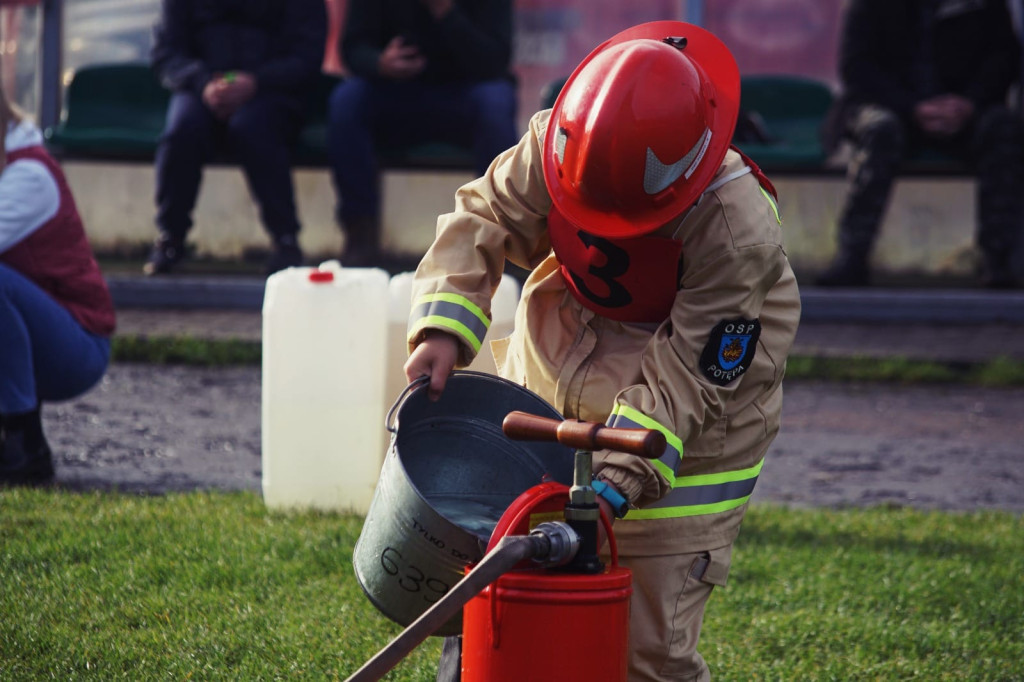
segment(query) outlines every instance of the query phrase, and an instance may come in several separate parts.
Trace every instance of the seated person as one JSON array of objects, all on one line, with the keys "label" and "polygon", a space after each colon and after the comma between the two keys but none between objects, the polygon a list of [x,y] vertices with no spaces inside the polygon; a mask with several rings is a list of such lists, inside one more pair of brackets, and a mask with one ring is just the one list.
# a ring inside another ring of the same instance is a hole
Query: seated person
[{"label": "seated person", "polygon": [[1024,127],[1018,114],[1007,108],[1008,92],[1019,76],[1019,43],[1013,33],[1005,0],[905,0],[852,0],[846,11],[840,56],[840,70],[844,94],[831,138],[849,137],[854,150],[848,174],[852,184],[839,218],[838,256],[816,282],[823,286],[862,286],[869,281],[869,258],[900,162],[911,152],[932,148],[969,163],[978,178],[977,242],[984,258],[983,284],[995,288],[1018,287],[1011,260],[1019,243],[1024,181]]},{"label": "seated person", "polygon": [[42,401],[69,400],[87,391],[103,377],[108,365],[115,314],[109,291],[93,256],[77,208],[60,167],[44,148],[41,132],[11,105],[0,87],[0,127],[6,134],[0,154],[0,484],[43,484],[54,478],[53,456],[43,433],[40,408]]},{"label": "seated person", "polygon": [[329,116],[328,153],[339,204],[336,214],[345,236],[343,264],[355,267],[380,263],[380,194],[376,155],[377,146],[400,147],[426,141],[445,141],[473,148],[477,173],[482,174],[496,155],[517,143],[515,125],[517,105],[514,79],[510,74],[513,23],[511,0],[348,0],[340,54],[350,74],[332,93]]},{"label": "seated person", "polygon": [[273,252],[266,266],[267,274],[302,263],[303,256],[298,243],[299,224],[291,172],[291,149],[301,131],[308,95],[320,71],[326,40],[326,10],[323,0],[267,0],[255,3],[233,0],[163,0],[152,53],[152,63],[162,82],[172,93],[165,127],[156,155],[156,192],[158,237],[145,268],[146,274],[168,273],[181,261],[204,166],[223,150],[240,163],[259,208],[262,224],[273,239]]}]

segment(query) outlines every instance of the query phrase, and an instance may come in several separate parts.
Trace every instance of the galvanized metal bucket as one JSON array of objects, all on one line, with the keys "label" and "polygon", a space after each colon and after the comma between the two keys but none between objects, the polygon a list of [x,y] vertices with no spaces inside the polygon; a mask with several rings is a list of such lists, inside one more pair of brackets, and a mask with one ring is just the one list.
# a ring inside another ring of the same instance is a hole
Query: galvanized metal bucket
[{"label": "galvanized metal bucket", "polygon": [[[518,410],[560,419],[559,412],[533,393],[504,379],[478,372],[460,371],[451,375],[439,402],[428,400],[425,381],[415,382],[405,389],[387,415],[386,426],[393,436],[364,525],[354,549],[353,560],[356,576],[368,599],[384,614],[404,627],[415,620],[464,576],[466,566],[483,558],[489,536],[504,510],[522,493],[547,479],[572,484],[573,450],[558,443],[510,441],[501,430],[502,422],[509,411]],[[445,636],[461,633],[461,614],[433,634]]]}]

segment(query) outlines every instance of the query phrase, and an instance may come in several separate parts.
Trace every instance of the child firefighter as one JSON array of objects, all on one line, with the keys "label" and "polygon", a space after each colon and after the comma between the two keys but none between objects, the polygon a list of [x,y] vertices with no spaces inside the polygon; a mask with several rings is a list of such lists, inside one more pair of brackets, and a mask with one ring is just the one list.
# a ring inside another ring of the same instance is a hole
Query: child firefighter
[{"label": "child firefighter", "polygon": [[467,365],[479,350],[489,321],[490,302],[507,260],[529,270],[511,337],[490,343],[500,375],[537,393],[566,416],[613,426],[656,429],[665,435],[669,445],[657,462],[607,450],[593,453],[600,504],[614,516],[621,564],[632,570],[629,680],[710,680],[710,672],[697,647],[706,602],[714,586],[726,584],[733,544],[768,448],[779,429],[785,365],[799,322],[800,294],[784,248],[775,190],[752,161],[730,145],[739,107],[739,71],[727,47],[704,29],[680,22],[658,21],[629,28],[598,47],[572,73],[552,109],[536,113],[519,144],[496,158],[485,175],[457,191],[455,210],[439,218],[436,238],[416,272],[409,332],[411,354],[405,368],[409,381],[429,375],[429,393],[436,398],[453,368]]}]

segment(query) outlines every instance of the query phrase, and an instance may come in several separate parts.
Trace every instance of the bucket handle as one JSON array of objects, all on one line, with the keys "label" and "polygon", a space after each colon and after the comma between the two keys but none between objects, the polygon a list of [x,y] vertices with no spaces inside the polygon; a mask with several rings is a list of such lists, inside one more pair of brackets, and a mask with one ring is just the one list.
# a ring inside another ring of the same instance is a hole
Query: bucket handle
[{"label": "bucket handle", "polygon": [[385,428],[393,434],[397,434],[397,429],[393,424],[393,418],[398,408],[402,405],[409,394],[418,387],[428,384],[431,377],[424,375],[417,378],[411,382],[405,387],[387,413],[385,420]]}]

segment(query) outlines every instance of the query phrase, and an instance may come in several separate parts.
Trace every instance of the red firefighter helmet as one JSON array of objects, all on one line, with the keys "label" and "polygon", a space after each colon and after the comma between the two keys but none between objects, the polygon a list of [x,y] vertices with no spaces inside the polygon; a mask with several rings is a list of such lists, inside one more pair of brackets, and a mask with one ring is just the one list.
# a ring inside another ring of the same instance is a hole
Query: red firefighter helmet
[{"label": "red firefighter helmet", "polygon": [[627,238],[646,234],[671,221],[693,205],[715,175],[729,147],[738,116],[740,88],[739,70],[728,48],[711,33],[696,26],[676,21],[657,21],[636,26],[614,36],[592,52],[572,73],[554,104],[544,142],[543,159],[545,181],[556,208],[579,229],[607,238]]}]

